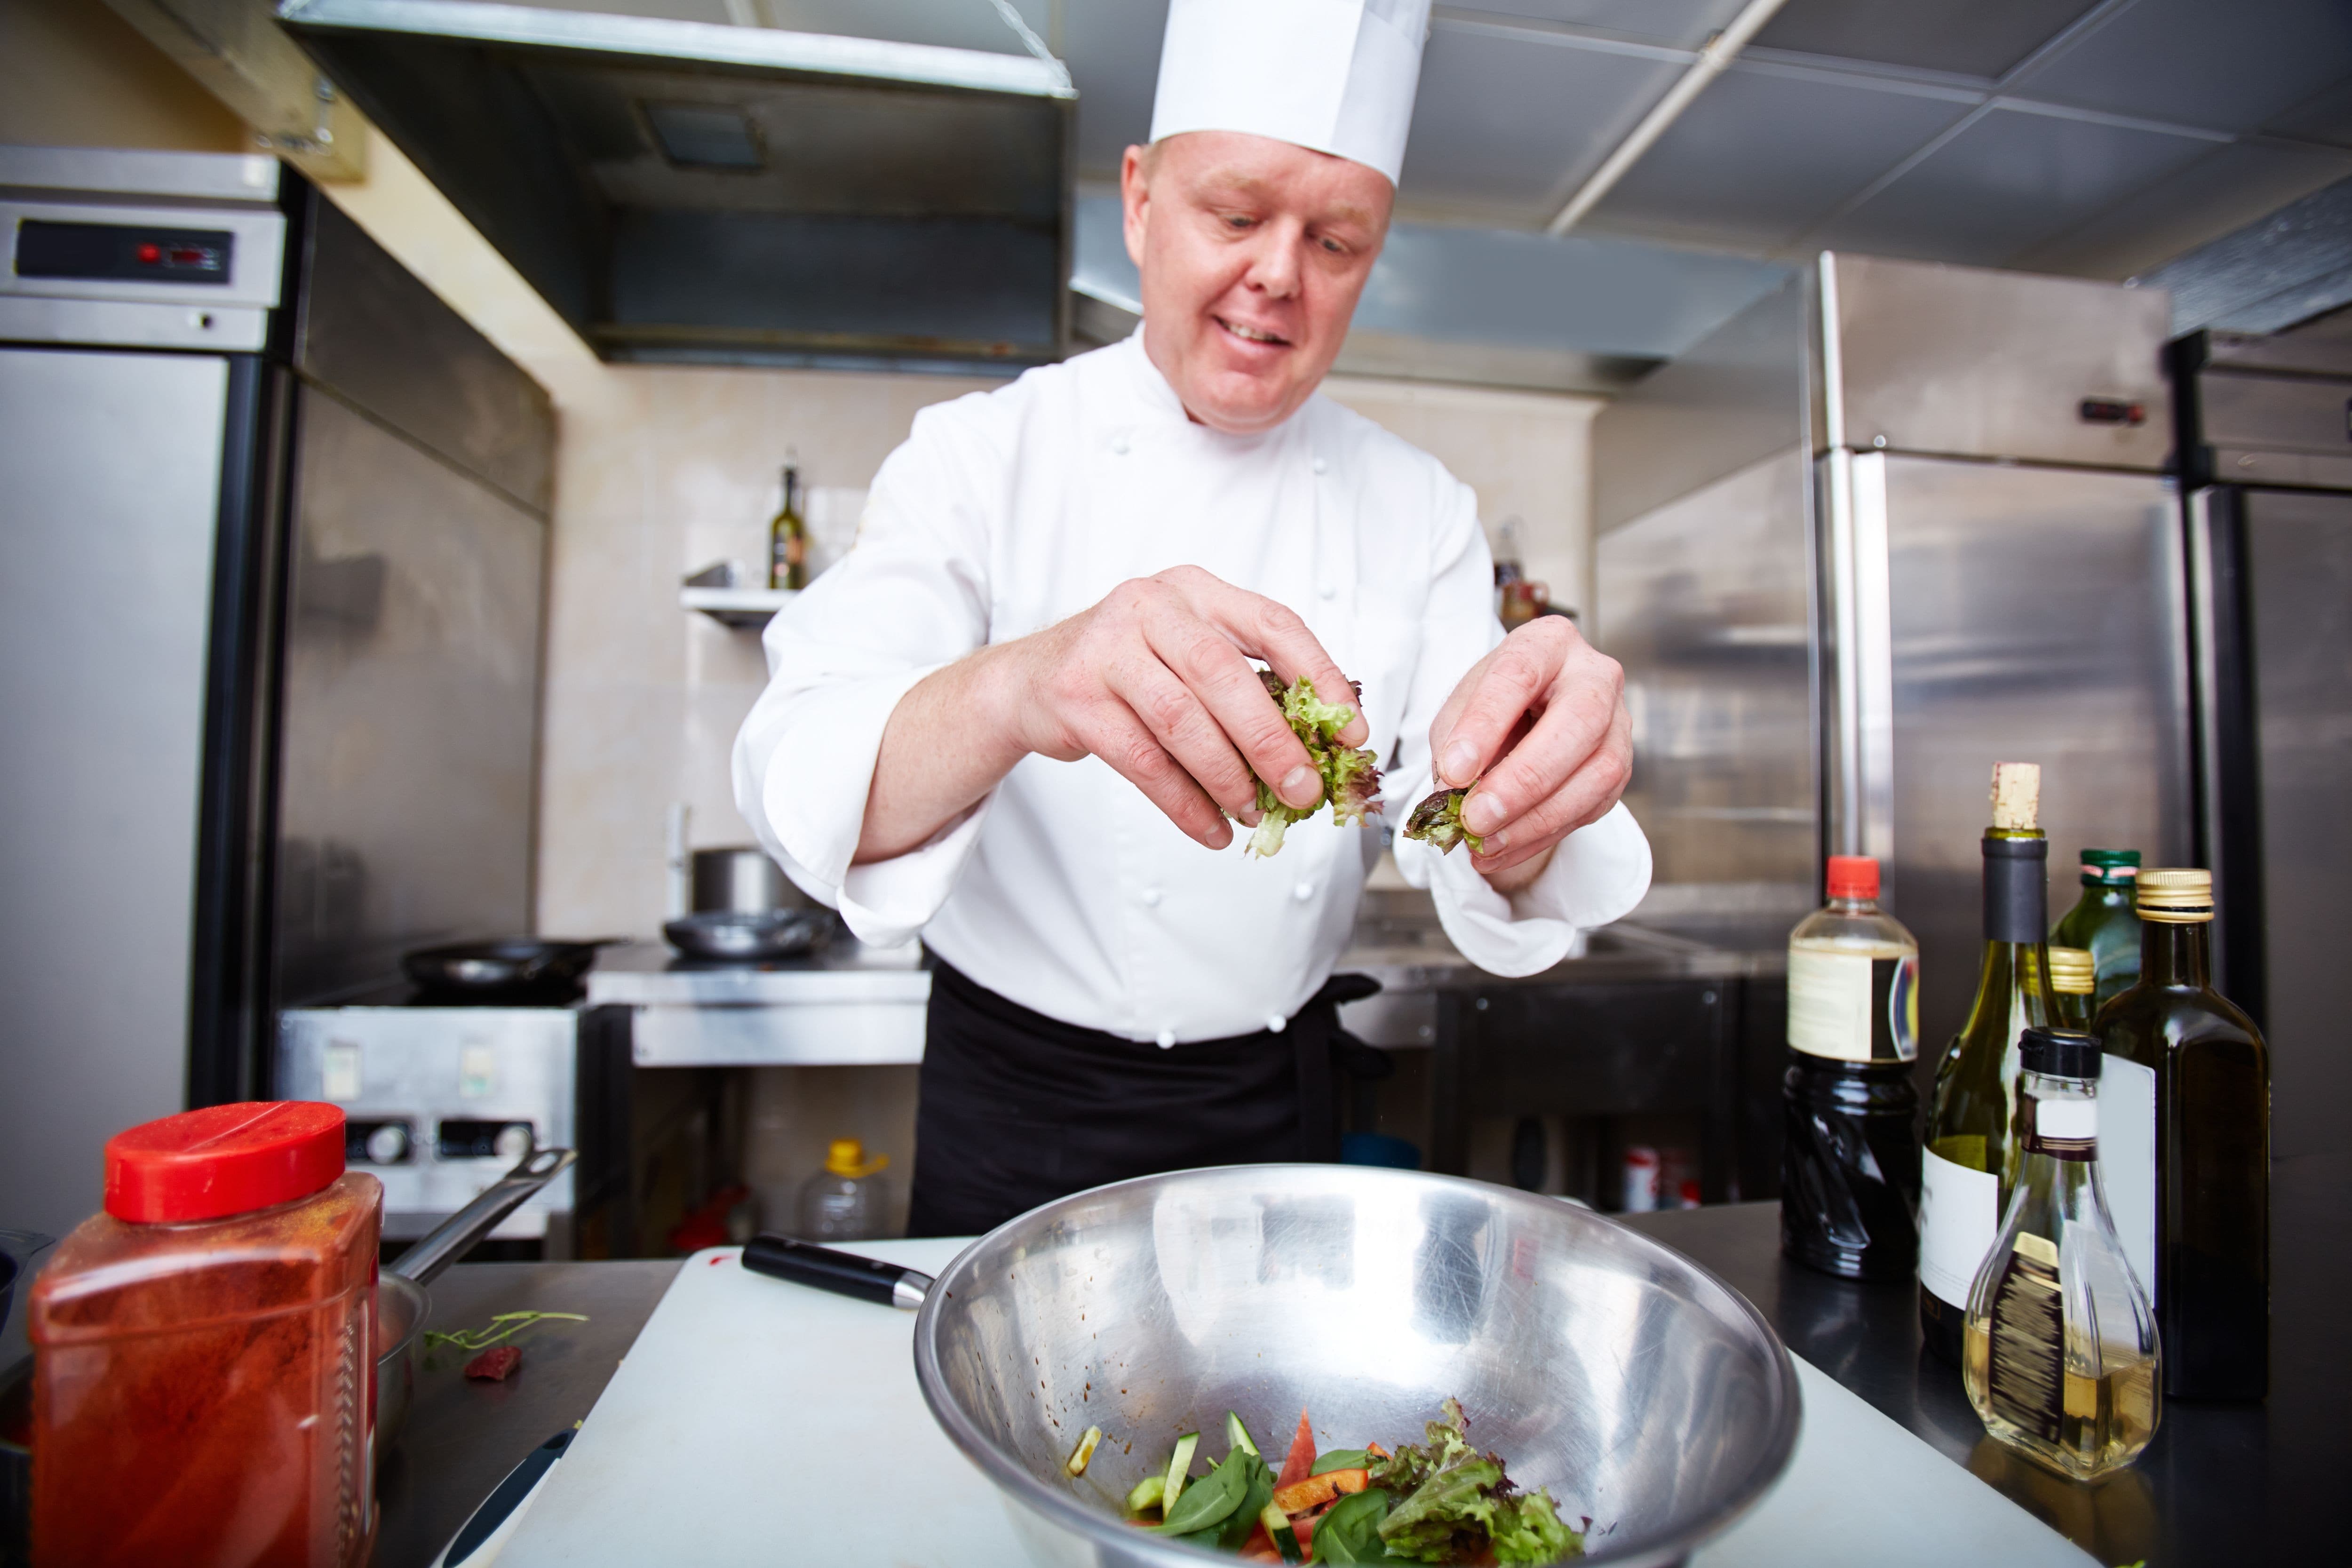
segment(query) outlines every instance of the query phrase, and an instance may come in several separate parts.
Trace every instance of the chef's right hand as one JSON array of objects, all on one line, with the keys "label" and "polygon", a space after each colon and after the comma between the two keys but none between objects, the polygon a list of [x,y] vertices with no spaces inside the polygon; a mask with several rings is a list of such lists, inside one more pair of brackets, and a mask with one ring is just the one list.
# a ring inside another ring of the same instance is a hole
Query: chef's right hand
[{"label": "chef's right hand", "polygon": [[[1006,717],[1025,749],[1063,762],[1096,755],[1137,785],[1184,832],[1209,848],[1223,848],[1234,837],[1224,815],[1255,825],[1255,778],[1265,778],[1284,802],[1305,810],[1321,798],[1320,775],[1247,658],[1263,659],[1286,684],[1304,676],[1327,701],[1352,689],[1297,614],[1269,599],[1234,587],[1196,567],[1181,566],[1121,584],[1090,609],[1004,647]],[[1369,730],[1360,711],[1339,735],[1349,745],[1363,744]]]}]

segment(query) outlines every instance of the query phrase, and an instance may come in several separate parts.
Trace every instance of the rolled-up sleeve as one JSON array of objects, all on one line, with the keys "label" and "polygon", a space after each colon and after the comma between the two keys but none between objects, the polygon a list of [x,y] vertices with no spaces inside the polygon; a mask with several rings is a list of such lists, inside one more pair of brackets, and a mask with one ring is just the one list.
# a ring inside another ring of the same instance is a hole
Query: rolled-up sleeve
[{"label": "rolled-up sleeve", "polygon": [[[1647,891],[1652,868],[1647,840],[1622,802],[1600,819],[1563,839],[1544,871],[1528,888],[1507,899],[1476,872],[1467,852],[1444,856],[1427,844],[1396,836],[1393,854],[1407,883],[1430,889],[1444,928],[1462,955],[1490,973],[1511,977],[1540,973],[1570,954],[1581,931],[1622,917]],[[1429,729],[1460,679],[1504,636],[1492,608],[1492,565],[1469,488],[1449,479],[1436,502],[1443,522],[1437,531],[1420,656],[1400,731],[1397,765],[1385,778],[1384,814],[1400,826],[1417,802],[1435,787]]]},{"label": "rolled-up sleeve", "polygon": [[802,889],[839,910],[860,941],[890,946],[913,939],[944,902],[972,850],[990,801],[984,800],[923,845],[891,859],[853,866],[883,732],[899,699],[929,674],[985,644],[989,633],[990,504],[1004,492],[995,449],[950,406],[919,414],[910,438],[887,460],[873,484],[855,548],[772,619],[763,639],[771,679],[738,734],[731,763],[736,804],[761,844]]}]

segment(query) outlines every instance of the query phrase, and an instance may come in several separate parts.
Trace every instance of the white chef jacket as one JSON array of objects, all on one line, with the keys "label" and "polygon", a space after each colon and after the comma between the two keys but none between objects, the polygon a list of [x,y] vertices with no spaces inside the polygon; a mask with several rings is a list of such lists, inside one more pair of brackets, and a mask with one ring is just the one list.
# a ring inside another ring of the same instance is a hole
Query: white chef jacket
[{"label": "white chef jacket", "polygon": [[[1361,690],[1373,747],[1385,763],[1384,815],[1396,825],[1433,786],[1428,726],[1463,674],[1502,637],[1492,605],[1491,564],[1471,491],[1432,458],[1318,394],[1274,430],[1230,437],[1193,422],[1144,352],[1140,336],[1023,375],[1010,385],[926,409],[874,480],[856,548],[772,619],[764,637],[772,679],[740,731],[732,764],[740,810],[795,883],[839,911],[861,941],[895,945],[916,936],[981,985],[1055,1019],[1166,1046],[1281,1026],[1327,980],[1348,941],[1379,829],[1338,826],[1326,811],[1294,826],[1273,858],[1202,848],[1100,759],[1024,758],[983,801],[922,846],[889,860],[851,866],[885,724],[899,697],[929,674],[980,647],[1028,635],[1097,604],[1120,583],[1186,563],[1294,608]],[[1397,864],[1410,884],[1431,889],[1445,931],[1466,958],[1497,974],[1530,974],[1563,958],[1581,929],[1619,918],[1646,891],[1652,865],[1646,840],[1622,805],[1563,842],[1543,876],[1513,900],[1496,892],[1468,862],[1398,836]]]}]

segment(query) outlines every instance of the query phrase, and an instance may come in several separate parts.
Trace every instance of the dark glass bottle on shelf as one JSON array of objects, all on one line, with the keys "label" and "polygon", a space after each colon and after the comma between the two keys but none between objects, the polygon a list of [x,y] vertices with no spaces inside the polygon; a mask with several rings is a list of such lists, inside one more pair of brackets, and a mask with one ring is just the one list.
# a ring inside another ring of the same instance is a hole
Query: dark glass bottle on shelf
[{"label": "dark glass bottle on shelf", "polygon": [[2138,850],[2086,848],[2080,852],[2081,897],[2048,934],[2053,944],[2088,950],[2092,953],[2095,973],[2093,1011],[2136,984],[2139,974],[2141,937],[2134,905],[2134,892],[2141,858]]},{"label": "dark glass bottle on shelf", "polygon": [[1916,1055],[1918,949],[1911,931],[1878,908],[1879,867],[1872,858],[1837,856],[1827,861],[1827,904],[1795,927],[1789,942],[1787,1063],[1783,1077],[1785,1131],[1781,1173],[1782,1250],[1791,1258],[1829,1274],[1851,1279],[1901,1279],[1912,1274],[1917,1260],[1918,1101],[1911,1069]]},{"label": "dark glass bottle on shelf", "polygon": [[1942,1360],[1959,1365],[1969,1288],[2000,1226],[2014,1175],[2019,1038],[2026,1028],[2050,1025],[2045,944],[2047,841],[2038,826],[2039,765],[2004,763],[1994,766],[1991,824],[1982,838],[1984,952],[1978,987],[1966,1020],[1938,1064],[1924,1141],[1920,1215],[1920,1308],[1925,1342]]},{"label": "dark glass bottle on shelf", "polygon": [[808,541],[803,508],[802,489],[797,466],[789,464],[782,470],[781,506],[771,525],[769,585],[772,589],[803,590],[807,584]]},{"label": "dark glass bottle on shelf", "polygon": [[2166,1394],[2177,1398],[2258,1399],[2266,1394],[2269,1325],[2269,1068],[2266,1046],[2251,1020],[2210,987],[2211,879],[2202,869],[2150,869],[2139,880],[2138,906],[2143,935],[2140,981],[2100,1010],[2095,1026],[2104,1047],[2102,1170],[2124,1252],[2153,1298],[2162,1343]]}]

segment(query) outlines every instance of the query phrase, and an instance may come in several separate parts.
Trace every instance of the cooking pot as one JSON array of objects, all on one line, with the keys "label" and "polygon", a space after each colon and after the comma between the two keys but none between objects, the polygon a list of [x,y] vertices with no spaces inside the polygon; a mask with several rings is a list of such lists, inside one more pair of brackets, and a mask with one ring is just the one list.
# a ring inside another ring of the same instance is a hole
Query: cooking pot
[{"label": "cooking pot", "polygon": [[[917,1379],[943,1432],[1001,1491],[1017,1533],[1038,1563],[1180,1568],[1201,1555],[1124,1523],[1120,1500],[1139,1479],[1161,1470],[1180,1433],[1220,1433],[1226,1410],[1237,1412],[1270,1455],[1282,1453],[1304,1407],[1326,1447],[1417,1440],[1449,1395],[1464,1403],[1472,1443],[1502,1456],[1520,1487],[1549,1489],[1567,1522],[1590,1514],[1589,1563],[1674,1564],[1747,1512],[1787,1468],[1801,1423],[1799,1389],[1788,1352],[1754,1308],[1705,1268],[1633,1231],[1559,1199],[1421,1172],[1317,1164],[1218,1168],[1150,1176],[1072,1194],[1011,1220],[961,1252],[938,1278],[770,1237],[746,1247],[745,1267],[852,1295],[919,1307],[913,1337]],[[1081,1479],[1063,1468],[1088,1425],[1107,1434]]]},{"label": "cooking pot", "polygon": [[815,909],[816,903],[789,879],[767,852],[754,846],[701,848],[691,855],[692,910],[761,913],[780,910]]},{"label": "cooking pot", "polygon": [[379,1271],[375,1300],[375,1442],[380,1455],[400,1436],[412,1402],[417,1356],[429,1312],[427,1284],[528,1199],[577,1161],[572,1150],[550,1147],[536,1149],[501,1178]]}]

